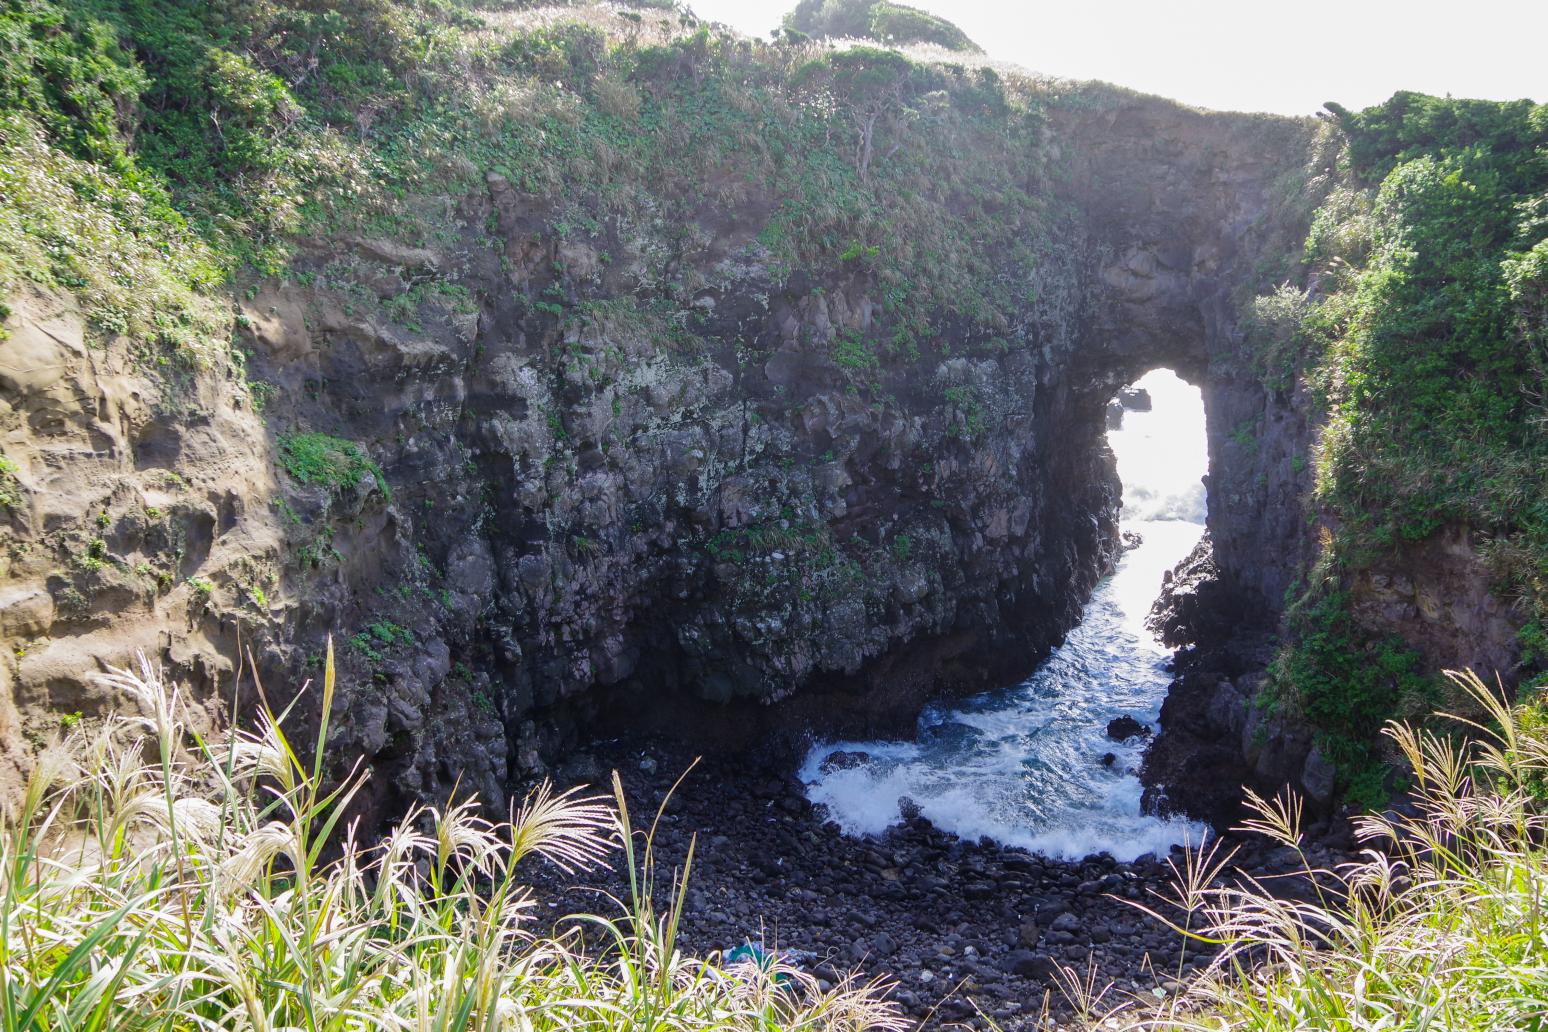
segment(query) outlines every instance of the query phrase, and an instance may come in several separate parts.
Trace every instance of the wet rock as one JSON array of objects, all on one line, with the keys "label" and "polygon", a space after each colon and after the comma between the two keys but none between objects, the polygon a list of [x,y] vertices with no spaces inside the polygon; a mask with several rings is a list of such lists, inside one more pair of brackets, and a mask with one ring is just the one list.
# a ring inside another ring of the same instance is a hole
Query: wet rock
[{"label": "wet rock", "polygon": [[1240,595],[1228,586],[1216,558],[1212,533],[1206,532],[1192,551],[1166,578],[1163,591],[1147,618],[1147,626],[1167,644],[1176,647],[1194,644],[1203,640],[1219,640],[1233,633],[1232,629],[1247,605]]},{"label": "wet rock", "polygon": [[872,758],[869,754],[862,751],[847,752],[842,750],[833,752],[823,759],[819,767],[820,772],[824,774],[830,774],[836,771],[853,769],[864,766],[870,763]]},{"label": "wet rock", "polygon": [[1124,742],[1135,738],[1147,736],[1151,733],[1151,728],[1129,715],[1123,715],[1109,722],[1106,729],[1107,736],[1115,741]]}]

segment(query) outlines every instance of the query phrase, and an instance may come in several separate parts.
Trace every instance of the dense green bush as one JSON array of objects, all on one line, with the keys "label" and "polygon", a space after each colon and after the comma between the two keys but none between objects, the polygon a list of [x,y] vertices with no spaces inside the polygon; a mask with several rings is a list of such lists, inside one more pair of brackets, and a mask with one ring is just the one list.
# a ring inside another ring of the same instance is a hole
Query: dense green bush
[{"label": "dense green bush", "polygon": [[881,0],[801,0],[783,21],[784,29],[810,36],[834,38],[867,38],[895,45],[932,44],[954,51],[976,52],[980,49],[956,26],[944,19],[908,5]]},{"label": "dense green bush", "polygon": [[1327,536],[1322,579],[1297,606],[1296,640],[1282,666],[1286,688],[1338,753],[1354,762],[1375,741],[1373,729],[1421,696],[1412,650],[1355,626],[1348,595],[1354,575],[1452,527],[1466,527],[1479,538],[1503,595],[1519,606],[1528,662],[1540,670],[1548,659],[1537,646],[1548,612],[1548,453],[1543,304],[1548,287],[1548,108],[1527,102],[1491,103],[1400,93],[1384,104],[1357,113],[1334,107],[1348,140],[1346,176],[1314,220],[1305,255],[1322,292],[1291,306],[1283,296],[1256,303],[1266,366],[1282,375],[1288,340],[1329,412],[1318,469],[1316,503],[1335,532]]},{"label": "dense green bush", "polygon": [[0,113],[27,118],[39,125],[47,142],[73,158],[94,162],[168,224],[162,231],[171,236],[189,222],[224,256],[229,271],[250,260],[271,267],[282,260],[282,235],[295,228],[301,193],[346,154],[335,127],[360,128],[362,117],[377,118],[405,103],[444,67],[436,58],[438,45],[450,56],[460,29],[476,25],[457,0],[5,0],[0,9]]},{"label": "dense green bush", "polygon": [[1369,634],[1349,618],[1349,594],[1332,587],[1311,593],[1291,614],[1290,627],[1297,644],[1282,656],[1274,674],[1293,686],[1299,711],[1318,731],[1318,747],[1337,769],[1347,800],[1362,808],[1380,806],[1389,796],[1385,767],[1372,731],[1391,719],[1421,719],[1439,703],[1436,681],[1424,672],[1422,657],[1400,637]]},{"label": "dense green bush", "polygon": [[1354,171],[1369,181],[1379,181],[1396,165],[1421,156],[1470,150],[1485,156],[1508,176],[1510,189],[1530,190],[1539,184],[1545,158],[1541,152],[1548,119],[1543,107],[1528,100],[1505,102],[1435,97],[1402,90],[1382,104],[1355,112],[1335,103],[1328,104],[1349,139],[1348,161]]},{"label": "dense green bush", "polygon": [[794,30],[811,36],[826,37],[864,37],[870,30],[871,11],[879,0],[800,0],[785,17],[782,23],[787,30]]},{"label": "dense green bush", "polygon": [[47,0],[7,0],[0,8],[0,110],[26,113],[39,120],[55,141],[73,157],[112,163],[125,159],[124,133],[131,128],[130,117],[149,81],[122,44],[115,25],[77,10],[69,12],[61,5]]},{"label": "dense green bush", "polygon": [[17,476],[17,467],[15,463],[0,453],[0,508],[7,511],[19,509],[23,501],[19,482]]},{"label": "dense green bush", "polygon": [[886,42],[902,44],[920,43],[937,45],[952,51],[977,52],[981,49],[957,26],[946,20],[913,7],[881,0],[871,10],[869,33],[872,37]]}]

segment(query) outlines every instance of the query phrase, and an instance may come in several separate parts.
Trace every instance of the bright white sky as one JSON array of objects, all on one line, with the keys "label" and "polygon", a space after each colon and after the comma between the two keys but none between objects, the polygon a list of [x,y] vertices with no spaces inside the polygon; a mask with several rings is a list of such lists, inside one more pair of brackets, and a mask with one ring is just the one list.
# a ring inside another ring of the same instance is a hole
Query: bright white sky
[{"label": "bright white sky", "polygon": [[[1058,77],[1103,80],[1210,108],[1312,114],[1330,99],[1353,109],[1380,102],[1399,89],[1471,98],[1548,100],[1548,0],[1335,0],[1329,4],[1246,0],[906,0],[956,23],[994,58]],[[796,0],[687,0],[697,15],[763,37]]]}]

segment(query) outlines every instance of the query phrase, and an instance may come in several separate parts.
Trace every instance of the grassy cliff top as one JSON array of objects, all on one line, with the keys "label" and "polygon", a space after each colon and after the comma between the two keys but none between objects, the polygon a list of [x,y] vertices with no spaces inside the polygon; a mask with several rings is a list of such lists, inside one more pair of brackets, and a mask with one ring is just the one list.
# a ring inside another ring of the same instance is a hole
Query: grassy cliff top
[{"label": "grassy cliff top", "polygon": [[[77,292],[103,335],[131,333],[153,350],[183,358],[222,351],[223,286],[244,271],[282,272],[300,235],[358,234],[422,243],[448,231],[432,200],[481,190],[491,174],[554,207],[554,222],[572,232],[601,237],[603,226],[701,222],[709,209],[749,211],[777,269],[851,262],[883,282],[890,305],[917,321],[965,319],[1014,340],[1026,277],[1061,216],[1050,204],[1046,116],[1050,106],[1119,104],[1123,92],[1003,73],[969,56],[965,64],[871,47],[749,41],[669,5],[538,5],[446,0],[202,2],[195,0],[7,0],[0,8],[0,139],[6,188],[0,201],[0,294],[27,280]],[[670,295],[693,286],[665,281],[649,288]]]},{"label": "grassy cliff top", "polygon": [[891,45],[925,44],[938,46],[950,51],[977,53],[982,51],[962,30],[947,20],[908,5],[878,0],[801,0],[782,23],[785,32],[818,37],[868,39]]}]

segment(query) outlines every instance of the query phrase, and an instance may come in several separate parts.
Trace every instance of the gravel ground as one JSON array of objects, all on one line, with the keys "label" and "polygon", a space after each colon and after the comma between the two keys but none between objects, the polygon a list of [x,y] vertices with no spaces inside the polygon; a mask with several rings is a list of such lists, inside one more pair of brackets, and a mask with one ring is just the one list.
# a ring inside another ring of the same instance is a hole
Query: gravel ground
[{"label": "gravel ground", "polygon": [[[1061,964],[1129,993],[1170,993],[1210,956],[1129,903],[1157,904],[1172,882],[1166,857],[1121,864],[1104,854],[1075,862],[1050,859],[985,841],[965,842],[916,818],[878,838],[849,838],[807,802],[793,774],[750,772],[728,760],[704,760],[687,775],[667,806],[653,843],[661,872],[678,870],[692,841],[697,840],[682,933],[683,949],[699,955],[750,941],[776,950],[828,982],[855,968],[896,980],[894,998],[926,1028],[960,1023],[984,1029],[986,1014],[1005,1030],[1036,1028],[1045,1003],[1055,1016],[1069,1013],[1054,970]],[[601,746],[567,764],[565,780],[607,785],[610,769],[620,770],[636,828],[646,828],[662,800],[693,758],[664,743]],[[593,872],[568,878],[540,869],[535,886],[555,916],[577,912],[615,912],[604,892],[623,897],[627,886],[619,872]],[[1239,859],[1253,874],[1280,873],[1296,863],[1294,856],[1246,841]]]}]

